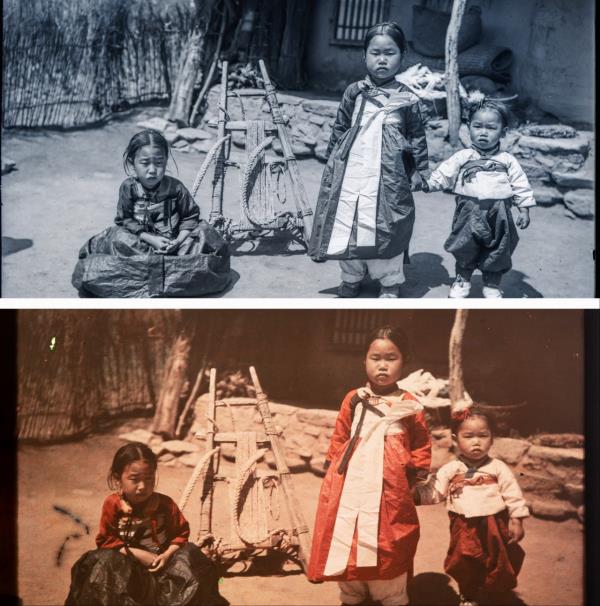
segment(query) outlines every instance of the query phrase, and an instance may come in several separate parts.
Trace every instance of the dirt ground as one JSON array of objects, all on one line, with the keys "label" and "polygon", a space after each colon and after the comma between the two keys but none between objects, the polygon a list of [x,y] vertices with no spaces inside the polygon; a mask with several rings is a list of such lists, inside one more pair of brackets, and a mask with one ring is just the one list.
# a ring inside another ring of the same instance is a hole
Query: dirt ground
[{"label": "dirt ground", "polygon": [[[82,441],[48,446],[23,445],[19,448],[18,461],[19,480],[18,485],[19,512],[18,521],[18,571],[19,593],[25,605],[53,606],[63,603],[69,588],[71,566],[81,554],[92,548],[102,502],[108,491],[106,487],[106,474],[114,452],[122,443],[116,436],[123,431],[149,424],[143,420],[135,420],[102,435],[94,435]],[[522,544],[527,554],[519,580],[518,592],[511,603],[534,605],[574,605],[583,603],[583,528],[574,520],[559,523],[530,518],[525,523],[526,535]],[[310,584],[293,564],[285,574],[271,567],[253,571],[246,576],[228,572],[220,581],[221,592],[234,605],[339,605],[336,583]],[[443,572],[443,561],[448,543],[447,517],[443,505],[420,507],[421,535],[415,562],[415,576],[410,586],[411,604],[450,605],[459,603],[454,584]],[[312,528],[321,480],[311,473],[293,474],[294,486],[308,525]],[[158,490],[178,499],[191,473],[189,467],[170,467],[160,464]],[[52,509],[55,505],[69,510],[90,526],[91,534],[67,542],[60,567],[56,563],[57,551],[67,535],[81,530],[68,518]],[[193,494],[185,513],[192,526],[192,537],[196,537],[198,517]],[[221,528],[224,506],[216,506],[215,529]]]},{"label": "dirt ground", "polygon": [[[130,137],[138,130],[136,122],[164,111],[160,107],[135,111],[102,127],[68,132],[52,131],[12,131],[3,133],[2,153],[16,162],[18,170],[4,176],[2,182],[2,296],[7,297],[77,297],[70,280],[79,249],[88,238],[112,223],[116,208],[118,188],[124,177],[121,156]],[[505,276],[502,286],[507,297],[592,297],[594,292],[593,275],[594,221],[572,220],[566,217],[562,206],[533,209],[531,226],[524,232],[513,259],[514,269]],[[277,241],[263,241],[255,247],[245,242],[231,261],[234,279],[231,287],[219,297],[335,297],[339,278],[338,262],[315,265],[296,244]],[[406,269],[407,281],[401,292],[404,297],[446,297],[454,273],[453,258],[442,249],[449,231],[454,205],[452,197],[444,193],[429,194],[417,193],[416,197],[417,215],[411,250],[412,264]],[[174,152],[177,168],[171,163],[171,173],[190,187],[205,155]],[[315,205],[323,166],[315,159],[299,161],[300,169],[311,204]],[[231,168],[225,193],[225,215],[235,219],[239,216],[238,174]],[[205,180],[199,194],[202,215],[208,218],[210,201],[210,175]],[[377,286],[366,284],[362,297],[377,297]],[[476,276],[472,296],[481,296],[481,279]],[[242,153],[234,148],[233,158],[239,160]]]}]

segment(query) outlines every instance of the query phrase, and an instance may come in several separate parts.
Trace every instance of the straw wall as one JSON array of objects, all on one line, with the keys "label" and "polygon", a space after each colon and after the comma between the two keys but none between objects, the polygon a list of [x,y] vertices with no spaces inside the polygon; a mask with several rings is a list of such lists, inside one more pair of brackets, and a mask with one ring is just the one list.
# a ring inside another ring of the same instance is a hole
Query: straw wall
[{"label": "straw wall", "polygon": [[2,116],[4,127],[79,126],[94,123],[134,104],[151,100],[168,99],[178,68],[178,63],[191,26],[191,6],[181,0],[133,0],[129,2],[121,0],[8,0],[3,3],[3,93]]}]

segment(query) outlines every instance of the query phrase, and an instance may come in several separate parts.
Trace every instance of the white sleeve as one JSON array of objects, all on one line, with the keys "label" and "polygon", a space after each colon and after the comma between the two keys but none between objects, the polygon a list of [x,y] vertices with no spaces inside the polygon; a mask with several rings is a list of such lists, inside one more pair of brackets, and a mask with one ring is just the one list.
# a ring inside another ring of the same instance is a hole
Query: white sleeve
[{"label": "white sleeve", "polygon": [[530,516],[523,494],[513,473],[509,467],[501,461],[496,460],[498,472],[498,482],[501,495],[507,506],[510,518],[521,518]]},{"label": "white sleeve", "polygon": [[509,154],[508,171],[508,176],[513,192],[513,198],[515,205],[519,208],[525,208],[537,205],[536,204],[531,186],[525,173],[516,158]]},{"label": "white sleeve", "polygon": [[459,151],[443,162],[432,172],[427,182],[428,186],[431,191],[436,191],[453,188],[461,168],[466,161],[464,151]]}]

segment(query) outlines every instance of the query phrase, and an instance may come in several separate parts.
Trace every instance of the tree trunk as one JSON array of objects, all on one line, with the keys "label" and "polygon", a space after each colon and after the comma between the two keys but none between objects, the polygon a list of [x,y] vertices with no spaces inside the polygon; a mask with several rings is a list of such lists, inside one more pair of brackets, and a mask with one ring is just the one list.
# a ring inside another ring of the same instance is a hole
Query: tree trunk
[{"label": "tree trunk", "polygon": [[179,411],[180,400],[187,378],[187,374],[191,344],[190,338],[180,334],[173,345],[169,356],[163,384],[157,405],[152,428],[153,432],[169,439],[174,438]]},{"label": "tree trunk", "polygon": [[468,310],[462,309],[457,309],[455,315],[454,323],[451,330],[449,344],[449,392],[451,403],[451,409],[461,408],[465,401],[464,392],[464,384],[462,362],[462,345],[468,314]]},{"label": "tree trunk", "polygon": [[285,25],[278,64],[276,72],[279,85],[286,88],[298,88],[302,86],[303,74],[302,66],[308,23],[312,8],[312,2],[308,0],[287,0]]},{"label": "tree trunk", "polygon": [[448,124],[449,132],[449,142],[453,148],[457,148],[459,141],[459,131],[461,120],[461,111],[459,91],[458,56],[458,37],[460,28],[466,5],[466,0],[454,0],[452,7],[450,22],[447,29],[445,46],[446,74],[447,80],[446,84]]}]

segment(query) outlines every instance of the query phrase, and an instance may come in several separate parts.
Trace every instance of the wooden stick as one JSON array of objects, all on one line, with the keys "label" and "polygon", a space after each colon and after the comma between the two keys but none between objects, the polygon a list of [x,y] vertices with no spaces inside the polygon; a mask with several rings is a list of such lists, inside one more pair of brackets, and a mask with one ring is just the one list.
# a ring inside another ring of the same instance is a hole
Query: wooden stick
[{"label": "wooden stick", "polygon": [[461,407],[465,400],[464,393],[464,386],[462,362],[462,343],[468,315],[468,310],[464,309],[456,309],[454,323],[451,330],[449,342],[449,392],[451,403],[451,410]]},{"label": "wooden stick", "polygon": [[[213,180],[212,205],[210,216],[209,218],[211,222],[222,217],[224,177],[225,149],[223,144],[220,149],[215,164],[215,168]],[[220,140],[225,136],[225,126],[227,119],[227,92],[228,62],[223,60],[222,67],[220,99],[220,104],[218,110],[218,130],[217,139]]]},{"label": "wooden stick", "polygon": [[175,435],[177,438],[181,438],[181,432],[186,418],[192,405],[196,399],[201,385],[204,374],[206,369],[204,365],[203,365],[197,376],[194,386],[186,403],[180,415],[178,423],[176,428]]},{"label": "wooden stick", "polygon": [[459,91],[458,56],[458,37],[460,28],[466,5],[466,0],[454,0],[452,7],[451,18],[447,29],[445,46],[446,74],[447,109],[449,129],[449,140],[452,147],[457,149],[459,142],[459,131],[461,120],[461,112]]},{"label": "wooden stick", "polygon": [[266,433],[270,439],[270,443],[277,469],[280,475],[281,485],[293,529],[298,538],[299,548],[298,556],[304,570],[306,573],[311,545],[310,533],[302,514],[295,493],[292,480],[279,439],[277,431],[270,412],[267,395],[262,390],[255,367],[250,366],[249,370],[256,391],[257,407],[262,419]]},{"label": "wooden stick", "polygon": [[308,199],[300,174],[296,159],[292,151],[291,145],[288,139],[287,132],[284,122],[283,115],[277,99],[275,89],[271,81],[264,62],[261,58],[259,65],[264,83],[266,94],[266,98],[269,104],[273,117],[273,121],[277,127],[278,134],[291,179],[293,187],[296,204],[298,209],[301,213],[304,225],[304,238],[307,243],[312,232],[313,223],[312,212]]},{"label": "wooden stick", "polygon": [[[215,466],[213,457],[213,461],[206,472],[201,501],[200,522],[199,535],[200,539],[212,533],[212,511],[214,487],[213,482],[213,478],[215,474]],[[216,382],[216,369],[211,367],[209,378],[209,401],[207,411],[207,415],[209,419],[215,420]],[[207,442],[206,440],[207,451],[212,451],[215,447],[215,424],[210,422],[207,431]],[[219,457],[217,455],[217,462]]]}]

